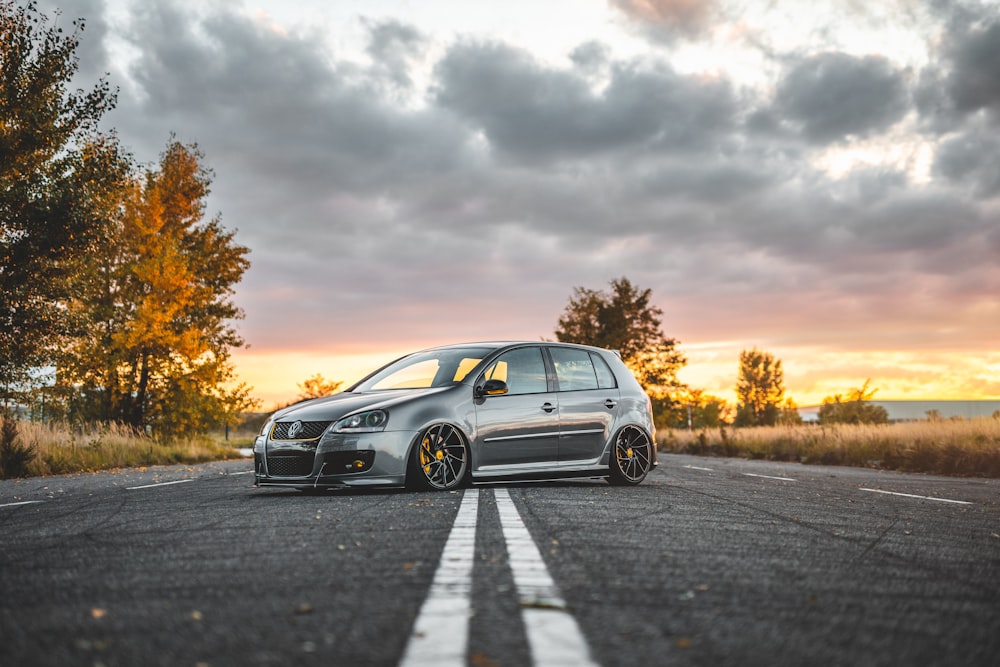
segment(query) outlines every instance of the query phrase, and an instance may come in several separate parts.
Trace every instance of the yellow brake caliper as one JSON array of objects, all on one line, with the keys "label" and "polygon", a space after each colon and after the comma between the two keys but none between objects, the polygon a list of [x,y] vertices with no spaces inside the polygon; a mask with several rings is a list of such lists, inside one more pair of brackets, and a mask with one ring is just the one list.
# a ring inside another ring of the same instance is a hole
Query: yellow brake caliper
[{"label": "yellow brake caliper", "polygon": [[431,459],[428,454],[429,444],[429,440],[424,440],[421,447],[420,455],[423,469],[426,475],[430,473],[430,467]]}]

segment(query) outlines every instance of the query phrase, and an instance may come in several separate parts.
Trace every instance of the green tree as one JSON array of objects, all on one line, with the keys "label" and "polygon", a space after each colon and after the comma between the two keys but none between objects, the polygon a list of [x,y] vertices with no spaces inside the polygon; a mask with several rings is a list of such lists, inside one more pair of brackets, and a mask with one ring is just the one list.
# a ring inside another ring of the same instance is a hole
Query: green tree
[{"label": "green tree", "polygon": [[81,297],[74,305],[87,325],[60,361],[59,386],[69,398],[69,413],[78,419],[119,421],[139,429],[153,427],[165,435],[204,430],[215,424],[232,422],[235,414],[254,405],[246,385],[236,385],[230,360],[231,350],[244,344],[229,322],[243,316],[230,297],[248,265],[248,249],[234,243],[234,233],[223,229],[218,219],[204,220],[204,201],[209,191],[211,172],[202,166],[203,156],[195,145],[184,145],[171,138],[158,166],[119,191],[119,216],[109,221],[105,251],[78,274]]},{"label": "green tree", "polygon": [[301,401],[324,397],[334,393],[342,385],[342,381],[327,381],[321,374],[317,373],[298,385],[300,392],[297,399]]},{"label": "green tree", "polygon": [[663,334],[661,320],[662,310],[651,304],[652,290],[635,287],[626,277],[610,281],[610,292],[577,287],[558,323],[555,334],[558,341],[591,345],[618,351],[652,400],[655,413],[665,415],[680,408],[673,395],[684,388],[676,376],[687,360],[676,348],[678,341]]},{"label": "green tree", "polygon": [[824,399],[818,413],[819,423],[824,425],[837,423],[858,424],[883,424],[888,423],[888,412],[884,407],[871,404],[870,400],[878,389],[869,389],[870,379],[867,379],[862,387],[850,390],[845,398],[839,394]]},{"label": "green tree", "polygon": [[737,412],[735,422],[735,426],[759,426],[776,424],[781,411],[780,406],[784,398],[783,373],[781,363],[772,354],[755,349],[743,350],[740,355],[739,375],[736,390],[738,398]]},{"label": "green tree", "polygon": [[97,130],[98,120],[115,104],[115,95],[103,78],[89,91],[70,91],[67,86],[79,67],[76,52],[85,23],[74,20],[72,33],[66,34],[37,9],[34,1],[22,6],[8,0],[0,0],[0,385],[7,403],[14,388],[22,385],[36,367],[52,364],[51,356],[68,327],[69,269],[76,258],[86,256],[98,241],[102,225],[98,208],[101,196],[121,178],[123,168],[115,137],[102,137]]}]

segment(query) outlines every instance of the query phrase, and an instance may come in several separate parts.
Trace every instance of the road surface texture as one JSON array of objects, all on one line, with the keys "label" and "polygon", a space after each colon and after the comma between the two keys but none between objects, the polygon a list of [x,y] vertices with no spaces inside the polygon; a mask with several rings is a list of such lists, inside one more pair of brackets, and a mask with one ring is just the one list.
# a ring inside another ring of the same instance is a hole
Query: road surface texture
[{"label": "road surface texture", "polygon": [[336,491],[312,495],[287,490],[252,488],[251,462],[241,461],[0,482],[0,665],[171,665],[578,665],[998,665],[1000,660],[1000,480],[960,479],[856,469],[664,455],[659,466],[640,487],[614,488],[599,480],[480,486],[458,492]]}]

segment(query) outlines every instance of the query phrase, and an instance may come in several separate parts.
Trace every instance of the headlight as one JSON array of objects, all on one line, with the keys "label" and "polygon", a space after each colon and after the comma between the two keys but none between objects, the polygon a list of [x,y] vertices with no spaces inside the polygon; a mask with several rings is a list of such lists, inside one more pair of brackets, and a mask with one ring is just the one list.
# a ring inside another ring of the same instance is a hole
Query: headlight
[{"label": "headlight", "polygon": [[388,421],[388,413],[383,410],[373,410],[348,416],[335,423],[331,430],[335,432],[359,433],[366,432],[376,432],[384,430]]},{"label": "headlight", "polygon": [[268,419],[264,424],[261,429],[258,435],[262,436],[268,434],[273,424],[273,419]]}]

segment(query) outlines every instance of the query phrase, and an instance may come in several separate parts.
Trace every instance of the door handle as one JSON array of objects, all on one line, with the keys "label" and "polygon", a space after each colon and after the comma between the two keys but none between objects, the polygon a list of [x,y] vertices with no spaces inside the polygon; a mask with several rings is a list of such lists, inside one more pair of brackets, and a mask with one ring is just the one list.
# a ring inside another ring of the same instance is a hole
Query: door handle
[{"label": "door handle", "polygon": [[556,406],[548,402],[545,402],[541,407],[542,410],[548,413],[550,413],[556,409]]},{"label": "door handle", "polygon": [[617,402],[615,400],[611,399],[607,399],[604,403],[605,407],[609,409],[613,409],[617,406]]}]

